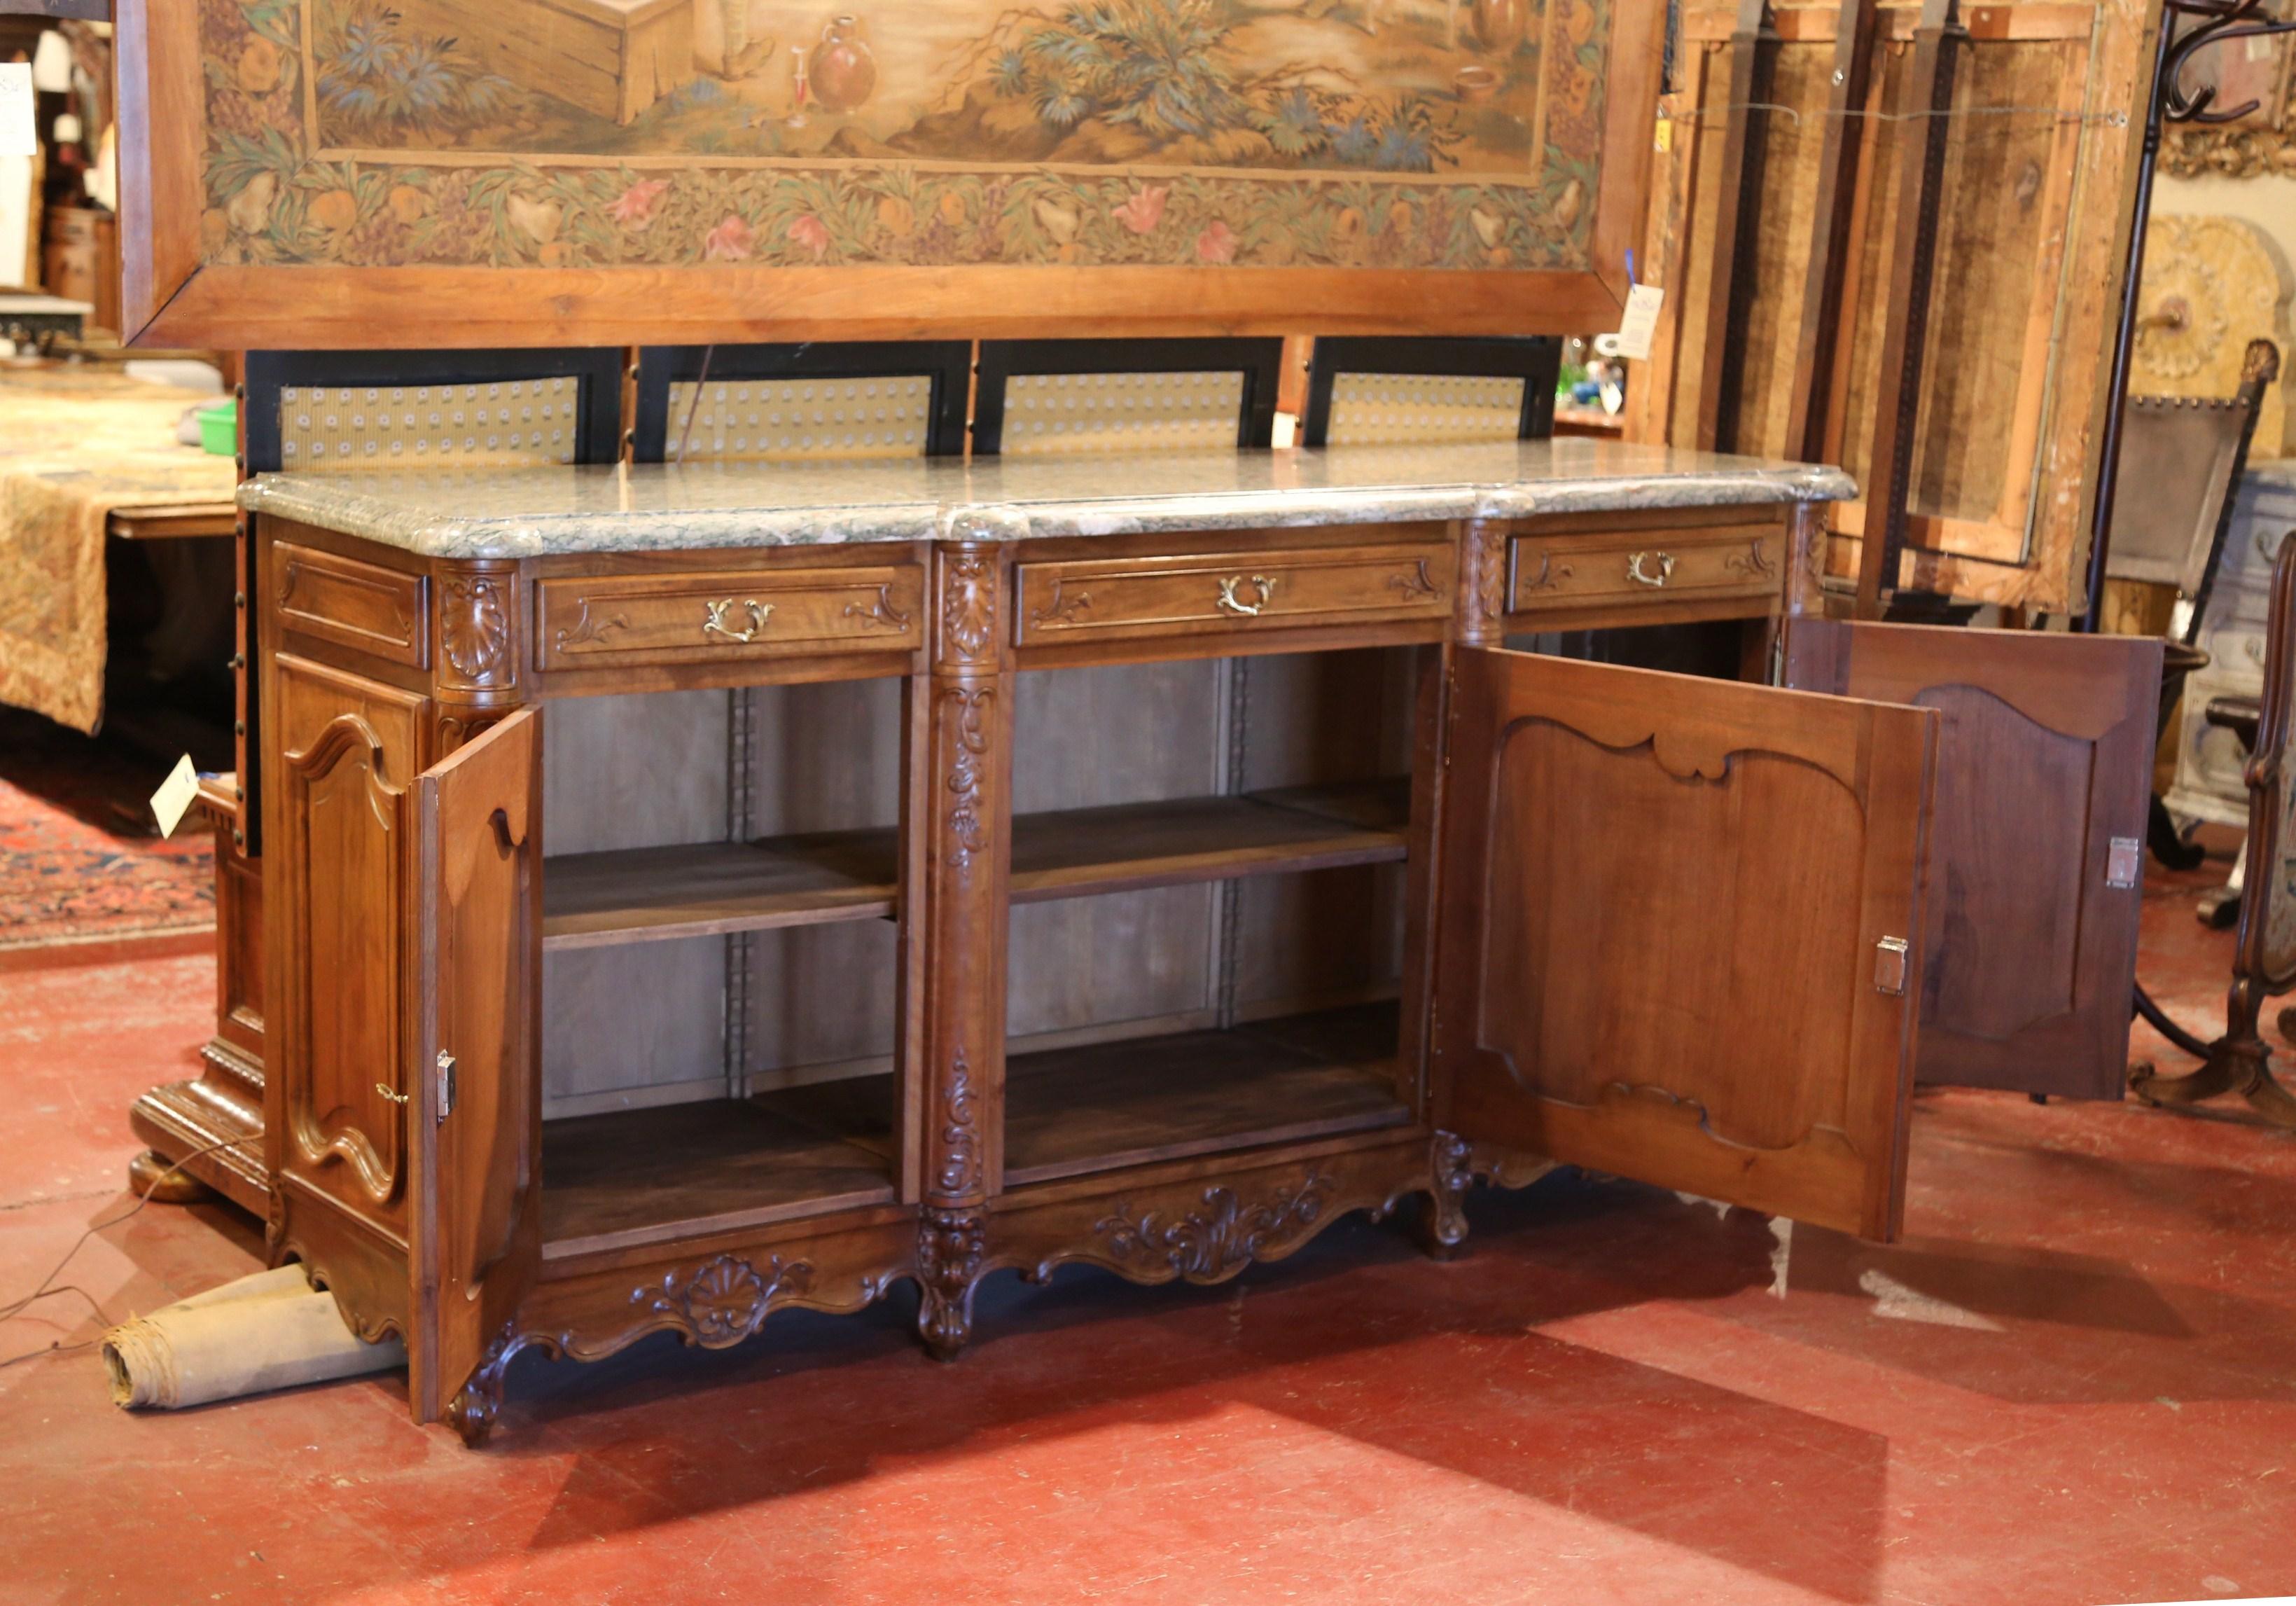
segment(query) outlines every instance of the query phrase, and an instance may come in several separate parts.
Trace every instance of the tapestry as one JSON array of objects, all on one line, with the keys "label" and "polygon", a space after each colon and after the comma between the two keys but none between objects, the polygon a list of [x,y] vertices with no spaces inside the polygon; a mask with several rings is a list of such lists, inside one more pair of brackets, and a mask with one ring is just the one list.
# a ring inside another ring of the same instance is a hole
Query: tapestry
[{"label": "tapestry", "polygon": [[197,0],[205,90],[201,259],[214,264],[545,267],[898,264],[1586,270],[1599,179],[1613,0],[898,0],[806,4],[785,0]]},{"label": "tapestry", "polygon": [[174,435],[184,408],[216,398],[130,380],[118,374],[63,368],[0,371],[0,703],[36,711],[79,731],[93,733],[101,722],[107,638],[104,545],[108,516],[118,508],[229,503],[237,480],[232,460],[177,444]]}]

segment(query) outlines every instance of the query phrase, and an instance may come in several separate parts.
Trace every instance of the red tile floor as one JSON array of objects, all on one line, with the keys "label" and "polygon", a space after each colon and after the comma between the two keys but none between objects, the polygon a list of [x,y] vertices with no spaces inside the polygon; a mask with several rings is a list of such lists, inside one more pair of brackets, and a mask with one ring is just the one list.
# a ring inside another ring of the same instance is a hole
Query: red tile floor
[{"label": "red tile floor", "polygon": [[[859,1319],[778,1317],[748,1347],[705,1355],[660,1338],[593,1368],[521,1358],[495,1448],[468,1453],[447,1429],[413,1427],[395,1374],[171,1415],[132,1416],[111,1406],[92,1351],[61,1352],[0,1369],[0,1602],[2019,1602],[2021,1606],[2296,1594],[2296,1138],[2239,1120],[1948,1092],[1918,1101],[1906,1243],[1888,1250],[1803,1229],[1784,1254],[1765,1220],[1563,1173],[1526,1193],[1474,1198],[1472,1254],[1452,1265],[1421,1259],[1395,1230],[1344,1221],[1293,1259],[1216,1290],[1144,1290],[1078,1271],[1040,1290],[1000,1277],[981,1299],[978,1345],[953,1368],[926,1360],[909,1338],[906,1289]],[[189,1071],[211,996],[209,962],[180,956],[132,965],[1,974],[0,1305],[39,1277],[86,1225],[121,1208],[126,1102],[149,1082]],[[254,1269],[258,1231],[225,1209],[151,1207],[81,1250],[70,1279],[117,1316]],[[2155,878],[2145,968],[2173,1010],[2198,1025],[2218,998],[2229,941],[2191,920],[2192,879]],[[0,1326],[0,1359],[95,1330],[78,1299]]]}]

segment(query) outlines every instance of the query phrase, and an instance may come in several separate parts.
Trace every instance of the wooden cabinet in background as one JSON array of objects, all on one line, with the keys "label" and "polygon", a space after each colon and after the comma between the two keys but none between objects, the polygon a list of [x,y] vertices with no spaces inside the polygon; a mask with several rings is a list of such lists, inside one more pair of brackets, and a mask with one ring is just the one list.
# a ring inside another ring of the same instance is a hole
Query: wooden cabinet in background
[{"label": "wooden cabinet in background", "polygon": [[42,261],[43,286],[52,295],[91,304],[94,309],[90,320],[95,327],[119,332],[121,305],[118,220],[114,214],[92,208],[55,208],[47,211]]}]

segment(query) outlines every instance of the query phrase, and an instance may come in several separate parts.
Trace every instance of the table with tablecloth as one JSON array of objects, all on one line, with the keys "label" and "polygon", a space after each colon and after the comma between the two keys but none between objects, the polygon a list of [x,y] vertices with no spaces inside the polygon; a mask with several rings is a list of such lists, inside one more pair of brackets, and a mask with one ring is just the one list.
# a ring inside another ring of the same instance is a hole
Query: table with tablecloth
[{"label": "table with tablecloth", "polygon": [[119,510],[228,502],[237,478],[232,460],[178,443],[176,426],[186,408],[217,398],[134,380],[116,372],[84,367],[0,367],[0,702],[34,710],[90,734],[102,723],[107,637],[104,549],[108,521]]}]

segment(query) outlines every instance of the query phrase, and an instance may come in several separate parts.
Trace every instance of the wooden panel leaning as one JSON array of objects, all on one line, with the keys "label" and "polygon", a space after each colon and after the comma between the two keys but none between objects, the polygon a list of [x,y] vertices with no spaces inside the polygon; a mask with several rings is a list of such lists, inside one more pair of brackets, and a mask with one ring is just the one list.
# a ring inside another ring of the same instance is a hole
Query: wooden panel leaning
[{"label": "wooden panel leaning", "polygon": [[[2157,1105],[2189,1105],[2235,1091],[2267,1120],[2283,1126],[2296,1126],[2296,1099],[2271,1073],[2271,1050],[2258,1029],[2264,1001],[2296,985],[2296,878],[2290,874],[2290,860],[2296,855],[2296,540],[2283,540],[2274,568],[2266,650],[2265,681],[2256,741],[2247,770],[2251,807],[2244,852],[2244,878],[2232,983],[2227,996],[2226,1030],[2210,1045],[2202,1066],[2181,1076],[2161,1077],[2149,1063],[2131,1067],[2130,1087],[2140,1099]],[[2296,1010],[2283,1009],[2276,1023],[2284,1040],[2296,1030]]]},{"label": "wooden panel leaning", "polygon": [[2095,1099],[2120,1097],[2126,1061],[2141,899],[2140,877],[2163,647],[2156,638],[1976,630],[1796,618],[1787,627],[1784,683],[1803,689],[1936,709],[1941,716],[1918,1064],[1921,1081]]}]

